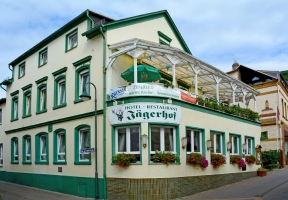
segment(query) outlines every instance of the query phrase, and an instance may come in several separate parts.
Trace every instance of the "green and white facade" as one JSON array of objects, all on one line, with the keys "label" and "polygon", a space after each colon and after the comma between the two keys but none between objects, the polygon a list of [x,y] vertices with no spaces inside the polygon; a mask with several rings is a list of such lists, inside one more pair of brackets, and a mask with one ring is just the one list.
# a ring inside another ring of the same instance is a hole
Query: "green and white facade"
[{"label": "green and white facade", "polygon": [[[223,100],[229,96],[236,104],[235,95],[255,97],[257,91],[193,56],[167,11],[160,11],[115,21],[109,18],[87,10],[14,60],[8,66],[12,73],[12,78],[2,82],[0,86],[6,90],[6,100],[0,100],[1,120],[0,131],[0,180],[79,196],[121,199],[134,199],[141,196],[148,199],[169,199],[191,194],[223,184],[249,177],[253,175],[258,166],[248,164],[246,172],[228,162],[230,154],[226,146],[233,136],[237,138],[235,145],[235,154],[242,155],[242,145],[248,137],[251,142],[249,154],[255,154],[255,146],[260,143],[260,123],[217,111],[195,104],[195,99],[197,95]],[[136,80],[131,85],[121,78],[121,73],[133,65],[136,70],[138,62],[158,68],[163,79],[169,80],[174,87],[166,88],[160,82],[152,83],[140,83]],[[207,150],[206,140],[212,140],[218,148],[217,152],[226,156],[227,160],[225,165],[214,170],[211,164],[205,169],[197,168],[186,164],[186,155],[192,151],[201,152],[210,162],[211,150]],[[172,151],[180,157],[180,161],[168,166],[150,161],[156,150]],[[135,154],[140,160],[125,169],[117,167],[111,158],[116,154],[123,151]],[[95,148],[94,99],[94,88],[88,82],[94,83],[97,88],[97,148],[95,153],[80,153],[83,148]],[[188,147],[182,148],[181,138],[189,136],[193,140],[192,133],[198,139],[194,141],[194,148]],[[92,100],[83,102],[79,96],[85,91],[92,96]],[[98,188],[95,188],[95,165],[96,161],[98,174]],[[142,139],[143,134],[148,135],[147,147],[143,148]],[[200,180],[209,180],[209,184],[200,183]],[[189,186],[188,182],[184,184],[183,180],[189,180],[193,186]],[[215,181],[227,177],[222,183]],[[123,116],[120,120],[116,114]],[[94,154],[97,153],[97,162]]]}]

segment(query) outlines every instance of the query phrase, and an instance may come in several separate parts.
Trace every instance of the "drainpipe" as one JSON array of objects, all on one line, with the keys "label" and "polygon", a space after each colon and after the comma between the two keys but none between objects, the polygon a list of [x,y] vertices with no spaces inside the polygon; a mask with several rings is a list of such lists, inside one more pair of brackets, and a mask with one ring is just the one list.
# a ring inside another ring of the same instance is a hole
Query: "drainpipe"
[{"label": "drainpipe", "polygon": [[89,10],[87,10],[86,13],[87,17],[91,20],[91,23],[92,21],[90,29],[94,28],[94,22],[90,16],[89,15]]},{"label": "drainpipe", "polygon": [[103,26],[101,23],[100,27],[100,31],[103,38],[103,176],[104,182],[103,180],[104,195],[104,199],[106,199],[106,178],[106,95],[106,67],[106,39],[103,30]]},{"label": "drainpipe", "polygon": [[8,91],[6,89],[2,87],[2,83],[1,81],[0,86],[4,91]]}]

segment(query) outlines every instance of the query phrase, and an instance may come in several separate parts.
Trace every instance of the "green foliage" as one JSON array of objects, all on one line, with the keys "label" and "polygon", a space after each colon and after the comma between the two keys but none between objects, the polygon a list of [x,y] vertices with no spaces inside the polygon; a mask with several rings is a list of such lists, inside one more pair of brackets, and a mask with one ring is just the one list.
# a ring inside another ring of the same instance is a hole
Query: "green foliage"
[{"label": "green foliage", "polygon": [[265,133],[261,133],[261,135],[260,140],[264,140],[268,139],[267,135]]},{"label": "green foliage", "polygon": [[201,165],[202,161],[202,155],[199,153],[192,153],[188,155],[187,158],[187,163],[190,164],[197,165]]},{"label": "green foliage", "polygon": [[242,157],[239,155],[231,155],[230,158],[230,163],[233,164],[238,164],[242,161]]},{"label": "green foliage", "polygon": [[262,172],[268,171],[268,170],[262,167],[260,167],[256,170],[259,171],[264,171]]},{"label": "green foliage", "polygon": [[155,155],[153,155],[151,160],[154,162],[161,162],[167,165],[168,167],[168,165],[176,162],[177,161],[179,161],[179,159],[178,155],[174,154],[172,152],[158,151],[157,151],[156,150]]},{"label": "green foliage", "polygon": [[280,158],[280,153],[275,151],[266,151],[262,152],[262,160],[264,164],[268,166],[272,164],[277,164]]},{"label": "green foliage", "polygon": [[249,155],[251,156],[245,156],[245,162],[248,164],[254,164],[256,160],[255,156],[253,155]]}]

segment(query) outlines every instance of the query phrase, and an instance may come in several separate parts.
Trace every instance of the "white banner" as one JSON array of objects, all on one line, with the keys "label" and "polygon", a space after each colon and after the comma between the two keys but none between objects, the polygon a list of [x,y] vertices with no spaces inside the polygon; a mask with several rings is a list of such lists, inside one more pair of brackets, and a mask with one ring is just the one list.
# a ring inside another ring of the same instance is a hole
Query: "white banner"
[{"label": "white banner", "polygon": [[155,122],[174,123],[179,124],[181,119],[181,111],[179,107],[174,105],[157,103],[130,103],[132,104],[127,104],[110,107],[109,114],[109,122],[112,124],[130,123],[133,122],[133,123],[138,122]]},{"label": "white banner", "polygon": [[128,86],[116,88],[110,90],[110,99],[112,100],[124,97],[137,96],[156,96],[165,97],[173,99],[176,99],[188,102],[194,104],[196,103],[196,95],[194,95],[186,91],[176,88],[166,88],[162,85],[158,84],[146,83],[135,83],[137,84],[132,84]]}]

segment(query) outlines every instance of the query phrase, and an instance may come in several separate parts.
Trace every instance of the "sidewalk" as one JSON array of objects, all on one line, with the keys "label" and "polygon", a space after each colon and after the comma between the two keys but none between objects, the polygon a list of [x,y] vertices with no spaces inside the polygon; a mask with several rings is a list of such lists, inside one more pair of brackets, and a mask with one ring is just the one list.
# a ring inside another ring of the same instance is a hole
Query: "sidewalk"
[{"label": "sidewalk", "polygon": [[24,186],[16,184],[9,183],[1,181],[0,182],[0,194],[2,195],[2,199],[5,200],[93,200],[90,198],[83,198],[75,196],[69,195],[64,194],[35,188],[31,187]]},{"label": "sidewalk", "polygon": [[235,183],[218,188],[206,191],[189,196],[180,198],[177,200],[194,200],[215,199],[213,200],[220,199],[232,199],[237,200],[235,199],[256,200],[278,200],[283,199],[288,200],[288,167],[278,170],[268,171],[267,176],[263,177],[256,177],[248,179]]}]

